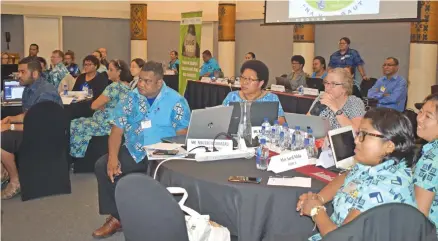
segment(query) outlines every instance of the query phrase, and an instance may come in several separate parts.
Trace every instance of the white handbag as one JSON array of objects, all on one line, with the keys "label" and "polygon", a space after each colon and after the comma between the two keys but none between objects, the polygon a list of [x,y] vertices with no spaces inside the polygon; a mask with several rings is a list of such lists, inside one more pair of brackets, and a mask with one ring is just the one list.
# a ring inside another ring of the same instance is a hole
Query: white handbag
[{"label": "white handbag", "polygon": [[168,187],[167,189],[170,193],[175,194],[183,195],[182,199],[179,202],[180,208],[187,214],[185,218],[189,240],[192,241],[231,241],[230,234],[228,229],[210,220],[209,215],[202,215],[190,208],[184,205],[184,204],[188,197],[188,193],[184,188],[176,187]]}]

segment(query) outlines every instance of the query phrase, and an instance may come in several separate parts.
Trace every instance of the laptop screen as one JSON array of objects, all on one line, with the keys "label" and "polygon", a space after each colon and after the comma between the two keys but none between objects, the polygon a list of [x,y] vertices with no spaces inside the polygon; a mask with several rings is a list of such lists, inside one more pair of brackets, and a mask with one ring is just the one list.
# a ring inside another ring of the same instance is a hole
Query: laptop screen
[{"label": "laptop screen", "polygon": [[22,99],[22,95],[25,87],[24,86],[20,86],[18,81],[8,81],[4,83],[4,99],[7,100],[17,100]]},{"label": "laptop screen", "polygon": [[354,150],[355,148],[354,137],[352,130],[340,133],[331,136],[332,143],[331,144],[335,153],[334,154],[336,158],[335,160],[337,161],[341,161],[355,155]]}]

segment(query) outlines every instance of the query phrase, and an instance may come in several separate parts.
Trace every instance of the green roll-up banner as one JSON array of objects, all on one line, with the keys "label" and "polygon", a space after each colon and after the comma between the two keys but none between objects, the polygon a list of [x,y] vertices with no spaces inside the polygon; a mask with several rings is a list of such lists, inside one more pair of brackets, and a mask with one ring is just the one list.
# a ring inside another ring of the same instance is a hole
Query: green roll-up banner
[{"label": "green roll-up banner", "polygon": [[202,19],[202,12],[190,12],[188,13],[182,13],[181,21],[180,26],[180,44],[179,51],[180,55],[179,58],[180,62],[179,71],[179,94],[184,95],[188,79],[189,80],[199,80],[200,50],[201,39]]}]

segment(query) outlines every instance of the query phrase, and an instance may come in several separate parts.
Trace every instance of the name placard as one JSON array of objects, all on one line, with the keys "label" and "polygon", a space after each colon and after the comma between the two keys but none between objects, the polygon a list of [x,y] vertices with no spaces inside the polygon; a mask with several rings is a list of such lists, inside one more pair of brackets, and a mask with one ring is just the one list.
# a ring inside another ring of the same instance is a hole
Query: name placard
[{"label": "name placard", "polygon": [[319,95],[319,91],[318,89],[308,88],[304,88],[303,91],[304,95],[308,95],[317,96]]},{"label": "name placard", "polygon": [[281,92],[285,92],[285,87],[283,85],[279,85],[273,84],[271,86],[271,90],[274,91]]},{"label": "name placard", "polygon": [[307,153],[307,152],[304,148],[303,150],[287,152],[276,156],[272,157],[267,170],[269,171],[273,171],[275,173],[279,173],[297,168],[304,166],[311,164],[310,163]]},{"label": "name placard", "polygon": [[260,126],[254,126],[256,127],[252,127],[252,139],[254,139],[254,138],[259,136],[261,133],[262,127]]},{"label": "name placard", "polygon": [[211,78],[209,77],[202,77],[201,80],[201,82],[210,83],[211,82]]},{"label": "name placard", "polygon": [[[187,142],[187,151],[192,153],[205,152],[205,148],[197,148],[195,147],[203,146],[207,147],[210,151],[213,151],[213,139],[188,139]],[[232,140],[230,140],[216,139],[215,143],[215,148],[220,151],[232,151],[233,149],[233,144]]]}]

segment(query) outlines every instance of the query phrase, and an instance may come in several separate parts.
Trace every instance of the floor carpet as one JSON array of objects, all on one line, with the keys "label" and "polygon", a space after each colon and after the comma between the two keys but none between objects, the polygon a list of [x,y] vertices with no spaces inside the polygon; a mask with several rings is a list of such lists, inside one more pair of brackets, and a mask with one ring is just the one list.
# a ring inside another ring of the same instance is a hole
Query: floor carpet
[{"label": "floor carpet", "polygon": [[[91,235],[93,231],[105,222],[106,217],[98,215],[97,187],[97,183],[94,174],[71,174],[72,194],[66,195],[54,196],[22,202],[19,197],[1,202],[1,208],[3,212],[2,218],[1,239],[3,241],[96,241]],[[124,241],[124,237],[122,231],[111,237],[103,240],[106,241]]]}]

